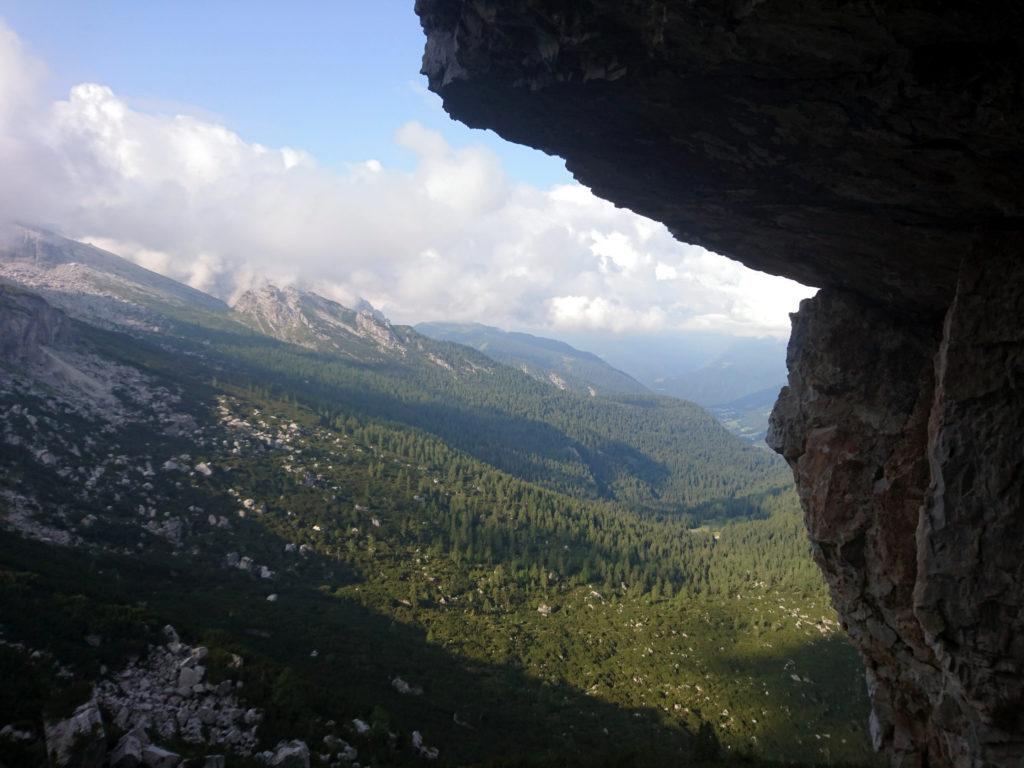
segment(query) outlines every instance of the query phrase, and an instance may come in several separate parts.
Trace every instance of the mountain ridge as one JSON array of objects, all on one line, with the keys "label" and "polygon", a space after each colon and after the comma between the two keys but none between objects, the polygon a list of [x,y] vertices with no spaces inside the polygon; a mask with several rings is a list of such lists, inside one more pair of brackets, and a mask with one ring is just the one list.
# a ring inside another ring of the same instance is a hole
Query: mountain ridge
[{"label": "mountain ridge", "polygon": [[377,347],[379,351],[405,354],[406,349],[394,332],[389,321],[368,305],[360,309],[351,309],[312,291],[291,286],[281,288],[269,283],[258,288],[245,291],[234,303],[232,310],[256,330],[269,336],[315,349],[349,353],[344,341],[361,340]]},{"label": "mountain ridge", "polygon": [[21,224],[8,224],[0,227],[0,278],[22,285],[44,296],[73,316],[105,324],[152,327],[160,314],[172,317],[197,311],[213,316],[226,316],[230,311],[226,303],[206,293],[92,245],[64,237],[50,230]]},{"label": "mountain ridge", "polygon": [[414,325],[417,331],[433,338],[464,344],[480,351],[498,362],[516,367],[535,378],[552,384],[557,387],[596,396],[600,395],[637,395],[650,394],[650,390],[630,375],[612,366],[596,354],[576,348],[562,341],[522,332],[510,331],[478,323],[449,323],[433,322]]},{"label": "mountain ridge", "polygon": [[[552,489],[582,498],[613,500],[658,513],[704,517],[757,514],[760,495],[785,486],[789,480],[781,461],[734,439],[700,406],[647,394],[604,397],[564,390],[489,357],[470,346],[432,339],[407,326],[395,326],[369,309],[356,311],[304,289],[266,286],[242,296],[233,310],[206,296],[190,305],[193,288],[177,292],[162,290],[152,300],[152,273],[126,266],[118,256],[103,253],[120,274],[139,274],[145,285],[119,284],[121,295],[102,298],[116,303],[117,313],[69,312],[107,327],[120,323],[132,333],[153,334],[156,343],[205,358],[229,376],[274,382],[326,410],[336,409],[338,401],[368,417],[393,420],[428,432],[485,463]],[[62,291],[63,309],[82,309]],[[77,253],[77,245],[65,243],[66,250]]]}]

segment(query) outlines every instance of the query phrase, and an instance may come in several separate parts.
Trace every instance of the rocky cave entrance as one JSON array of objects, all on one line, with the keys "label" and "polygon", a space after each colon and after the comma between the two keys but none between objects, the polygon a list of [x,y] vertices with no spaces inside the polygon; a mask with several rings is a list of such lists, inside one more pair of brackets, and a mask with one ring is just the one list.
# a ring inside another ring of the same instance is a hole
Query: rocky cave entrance
[{"label": "rocky cave entrance", "polygon": [[790,381],[775,408],[769,441],[792,465],[814,549],[847,630],[864,659],[873,706],[871,729],[875,745],[900,766],[1015,766],[1024,764],[1024,564],[1018,554],[1024,535],[1024,279],[1020,259],[1024,213],[1024,7],[1008,2],[969,4],[759,1],[688,4],[649,0],[420,0],[415,4],[427,37],[423,69],[453,118],[566,158],[569,171],[598,195],[666,224],[678,239],[703,245],[754,267],[823,288],[795,314],[789,356]]}]

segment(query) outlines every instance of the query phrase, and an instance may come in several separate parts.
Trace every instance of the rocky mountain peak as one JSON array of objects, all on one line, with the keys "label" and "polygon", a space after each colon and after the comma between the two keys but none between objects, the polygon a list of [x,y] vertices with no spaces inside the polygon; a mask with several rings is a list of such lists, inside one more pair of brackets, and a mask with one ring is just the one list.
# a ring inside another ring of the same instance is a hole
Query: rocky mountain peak
[{"label": "rocky mountain peak", "polygon": [[400,353],[405,349],[387,319],[367,302],[361,301],[354,310],[307,289],[294,286],[278,287],[270,283],[247,291],[236,302],[233,309],[247,324],[261,332],[279,339],[315,349],[352,352],[352,342],[359,340],[370,343],[379,351]]},{"label": "rocky mountain peak", "polygon": [[250,318],[257,319],[268,324],[270,328],[287,328],[302,322],[301,298],[297,290],[288,286],[283,290],[271,284],[266,284],[257,288],[248,290],[239,297],[233,307],[234,311]]}]

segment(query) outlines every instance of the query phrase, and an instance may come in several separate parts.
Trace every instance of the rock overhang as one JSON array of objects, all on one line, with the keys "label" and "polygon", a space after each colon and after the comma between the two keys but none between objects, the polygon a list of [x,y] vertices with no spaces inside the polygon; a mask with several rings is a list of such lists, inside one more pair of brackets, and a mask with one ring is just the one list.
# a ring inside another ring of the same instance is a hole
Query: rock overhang
[{"label": "rock overhang", "polygon": [[1007,119],[1022,112],[1024,82],[1024,7],[1003,3],[728,1],[696,4],[632,0],[416,0],[427,41],[422,70],[453,118],[565,158],[569,171],[598,195],[665,224],[679,240],[699,244],[763,271],[787,276],[809,285],[851,290],[872,301],[907,312],[937,315],[950,303],[961,259],[984,248],[985,233],[1024,226],[1024,120]]},{"label": "rock overhang", "polygon": [[1014,553],[1024,546],[1024,446],[1018,438],[1024,418],[1024,196],[1024,7],[1009,3],[723,0],[701,4],[643,0],[416,0],[427,39],[423,70],[452,117],[565,158],[569,171],[601,197],[666,224],[677,238],[823,289],[796,313],[787,362],[791,374],[773,413],[769,440],[793,468],[814,551],[844,625],[865,663],[872,708],[871,739],[899,768],[998,768],[1024,765],[1024,611],[1024,572]]}]

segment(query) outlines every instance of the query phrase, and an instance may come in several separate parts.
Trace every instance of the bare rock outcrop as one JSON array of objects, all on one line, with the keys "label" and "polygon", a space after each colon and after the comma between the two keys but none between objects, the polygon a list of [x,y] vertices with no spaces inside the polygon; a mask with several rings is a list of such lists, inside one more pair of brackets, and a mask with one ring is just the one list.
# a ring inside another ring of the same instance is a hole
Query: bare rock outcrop
[{"label": "bare rock outcrop", "polygon": [[42,298],[0,282],[0,359],[19,362],[39,362],[45,358],[44,348],[68,339],[71,332],[68,317],[62,312],[52,307]]},{"label": "bare rock outcrop", "polygon": [[932,481],[918,527],[918,577],[915,590],[915,612],[941,668],[941,686],[935,712],[942,756],[953,755],[957,765],[1024,765],[1024,562],[1020,555],[1024,534],[1024,316],[1024,267],[1019,258],[1024,240],[1008,237],[984,260],[965,262],[955,299],[948,312],[936,361],[936,388],[930,416],[927,449]]},{"label": "bare rock outcrop", "polygon": [[102,768],[107,757],[106,732],[99,707],[95,701],[89,701],[77,708],[68,719],[45,723],[46,748],[48,759],[55,768]]},{"label": "bare rock outcrop", "polygon": [[774,411],[769,441],[792,465],[817,561],[824,571],[845,627],[864,658],[873,708],[870,725],[875,745],[905,768],[985,768],[1024,765],[1024,562],[1018,554],[1024,542],[1024,243],[1024,7],[1011,3],[742,2],[673,3],[655,0],[416,0],[427,40],[422,69],[452,117],[565,158],[570,171],[599,195],[666,224],[676,237],[823,289],[794,316],[789,382]]},{"label": "bare rock outcrop", "polygon": [[871,731],[877,747],[887,749],[898,766],[1008,766],[1024,764],[1024,649],[1022,617],[1024,565],[1017,554],[1024,535],[1024,446],[1019,439],[1024,421],[1024,268],[1012,254],[1020,252],[1020,240],[1005,238],[1001,252],[965,261],[955,296],[941,328],[896,322],[854,295],[825,291],[805,302],[795,317],[789,353],[790,380],[774,410],[769,441],[793,466],[816,558],[830,583],[836,607],[866,663],[872,702]]},{"label": "bare rock outcrop", "polygon": [[202,646],[191,647],[181,642],[172,627],[166,627],[164,631],[167,643],[152,648],[144,661],[131,663],[123,670],[100,683],[96,690],[98,702],[111,713],[116,727],[125,732],[153,733],[155,738],[166,740],[179,739],[192,744],[206,744],[229,749],[241,755],[250,755],[258,742],[258,727],[263,715],[258,710],[246,708],[240,701],[237,682],[229,680],[213,683],[207,680],[204,662],[208,650]]},{"label": "bare rock outcrop", "polygon": [[828,577],[835,605],[865,661],[872,703],[871,734],[876,747],[913,744],[929,724],[925,703],[933,693],[936,662],[913,613],[913,592],[917,571],[915,532],[930,478],[924,449],[933,382],[932,357],[935,342],[929,328],[910,324],[893,325],[885,315],[852,294],[825,290],[803,303],[794,323],[788,358],[790,383],[775,406],[768,443],[786,457],[794,471],[816,559]]}]

